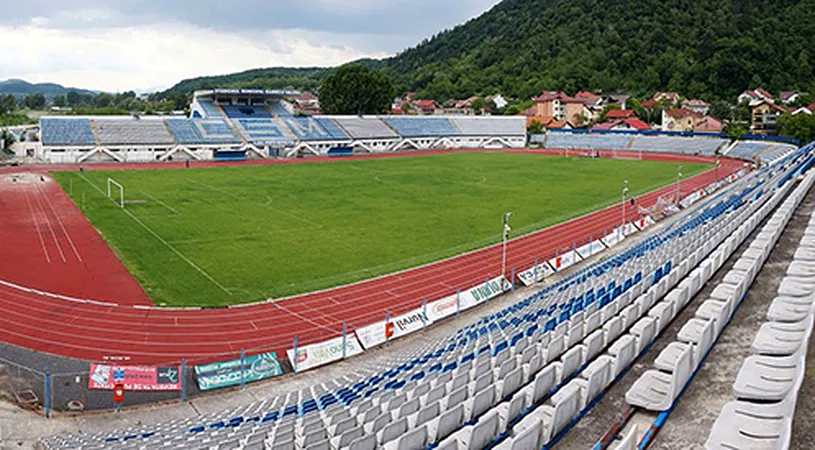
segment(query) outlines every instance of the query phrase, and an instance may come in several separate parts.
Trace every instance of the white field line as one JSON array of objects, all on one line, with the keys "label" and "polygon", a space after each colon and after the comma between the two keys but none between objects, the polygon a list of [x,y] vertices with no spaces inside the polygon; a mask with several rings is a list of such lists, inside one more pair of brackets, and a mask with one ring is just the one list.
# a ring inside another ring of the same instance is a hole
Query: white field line
[{"label": "white field line", "polygon": [[55,232],[54,231],[50,220],[48,217],[39,195],[38,194],[35,198],[39,209],[46,223],[59,254],[64,264],[68,262],[62,249]]},{"label": "white field line", "polygon": [[[232,296],[232,293],[205,271],[178,250],[128,210],[124,209],[125,213],[163,244],[189,265],[214,284],[229,295]],[[100,188],[89,181],[83,174],[79,176],[104,196],[105,194]]]},{"label": "white field line", "polygon": [[31,203],[29,195],[27,190],[24,190],[25,197],[28,204],[32,219],[34,225],[41,245],[41,248],[45,257],[46,261],[50,264],[51,260],[46,247],[44,241],[40,228]]},{"label": "white field line", "polygon": [[65,235],[78,261],[83,262],[83,260],[79,253],[77,248],[75,245],[73,240],[68,232],[55,208],[49,198],[41,187],[37,184],[37,188],[43,198],[45,198],[46,202],[53,213],[62,231]]},{"label": "white field line", "polygon": [[[310,220],[272,207],[269,203],[260,205],[277,213],[307,224],[322,228],[323,225],[314,222]],[[243,201],[244,199],[228,192],[228,191],[222,189],[196,180],[191,180],[192,182],[200,185],[230,197],[237,200]]]},{"label": "white field line", "polygon": [[148,193],[142,190],[139,190],[141,193],[162,206],[179,216],[183,216],[183,214],[178,211],[164,202],[160,200]]}]

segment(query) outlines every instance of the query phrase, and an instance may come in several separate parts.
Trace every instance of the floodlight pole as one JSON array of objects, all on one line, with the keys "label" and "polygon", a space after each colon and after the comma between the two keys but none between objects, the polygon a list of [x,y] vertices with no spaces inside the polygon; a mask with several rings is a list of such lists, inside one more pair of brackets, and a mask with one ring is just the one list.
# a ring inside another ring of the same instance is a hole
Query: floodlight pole
[{"label": "floodlight pole", "polygon": [[510,230],[508,222],[510,218],[513,214],[513,212],[508,212],[503,215],[502,228],[502,267],[501,274],[504,278],[506,275],[507,249],[507,244],[509,232]]},{"label": "floodlight pole", "polygon": [[676,203],[678,207],[680,200],[680,182],[683,175],[681,171],[682,167],[680,166],[679,166],[677,171],[676,190]]},{"label": "floodlight pole", "polygon": [[622,208],[621,229],[621,233],[623,237],[625,232],[626,216],[626,198],[629,191],[628,184],[628,180],[624,180],[623,184],[622,195]]}]

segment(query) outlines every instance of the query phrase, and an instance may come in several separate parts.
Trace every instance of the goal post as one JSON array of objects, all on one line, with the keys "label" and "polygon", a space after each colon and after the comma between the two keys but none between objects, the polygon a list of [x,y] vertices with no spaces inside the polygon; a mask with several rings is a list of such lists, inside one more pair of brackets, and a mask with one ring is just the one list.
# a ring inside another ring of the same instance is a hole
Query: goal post
[{"label": "goal post", "polygon": [[118,204],[123,210],[125,206],[124,199],[124,188],[122,184],[109,177],[107,180],[107,197],[115,201],[116,201],[112,196],[113,192],[111,191],[114,186],[118,188],[119,194]]}]

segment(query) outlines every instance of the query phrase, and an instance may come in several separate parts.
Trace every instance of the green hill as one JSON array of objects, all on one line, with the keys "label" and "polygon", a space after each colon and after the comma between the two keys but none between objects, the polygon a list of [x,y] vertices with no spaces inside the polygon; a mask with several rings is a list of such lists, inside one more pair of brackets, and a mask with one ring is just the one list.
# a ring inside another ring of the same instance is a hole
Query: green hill
[{"label": "green hill", "polygon": [[66,87],[53,83],[39,83],[35,84],[19,79],[8,79],[10,80],[0,81],[0,95],[6,95],[10,94],[19,97],[40,93],[47,98],[52,98],[58,95],[66,94],[71,91],[75,91],[80,94],[96,95],[96,92],[88,90]]},{"label": "green hill", "polygon": [[[642,93],[660,90],[677,91],[692,97],[732,99],[745,89],[763,86],[775,92],[795,89],[815,91],[815,52],[809,44],[815,33],[815,0],[661,0],[505,0],[483,15],[453,29],[445,31],[387,60],[366,62],[383,68],[394,79],[399,92],[417,91],[423,96],[441,99],[499,92],[527,99],[543,90],[560,89],[572,92],[581,89]],[[223,86],[316,88],[327,73],[327,69],[266,69],[242,74],[185,81],[171,90],[207,83]]]}]

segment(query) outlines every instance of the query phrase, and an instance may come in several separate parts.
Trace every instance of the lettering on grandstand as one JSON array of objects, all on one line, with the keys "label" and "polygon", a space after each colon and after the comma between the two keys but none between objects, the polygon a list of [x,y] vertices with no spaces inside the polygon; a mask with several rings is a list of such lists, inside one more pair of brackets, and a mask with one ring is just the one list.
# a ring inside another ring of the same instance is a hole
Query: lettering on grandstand
[{"label": "lettering on grandstand", "polygon": [[487,283],[482,283],[462,291],[458,295],[454,294],[437,301],[428,304],[427,309],[428,319],[433,322],[455,315],[457,311],[464,311],[476,306],[505,292],[511,288],[511,285],[505,277],[501,276],[491,280]]},{"label": "lettering on grandstand", "polygon": [[[297,363],[295,366],[295,360],[294,349],[287,350],[287,355],[293,367],[297,367],[297,372],[301,372],[333,362],[341,360],[343,356],[343,339],[342,336],[326,341],[297,348]],[[364,351],[357,340],[354,334],[348,334],[346,341],[346,357],[358,355]]]},{"label": "lettering on grandstand", "polygon": [[581,261],[583,259],[573,251],[568,251],[550,260],[549,263],[552,267],[558,271],[563,270]]}]

